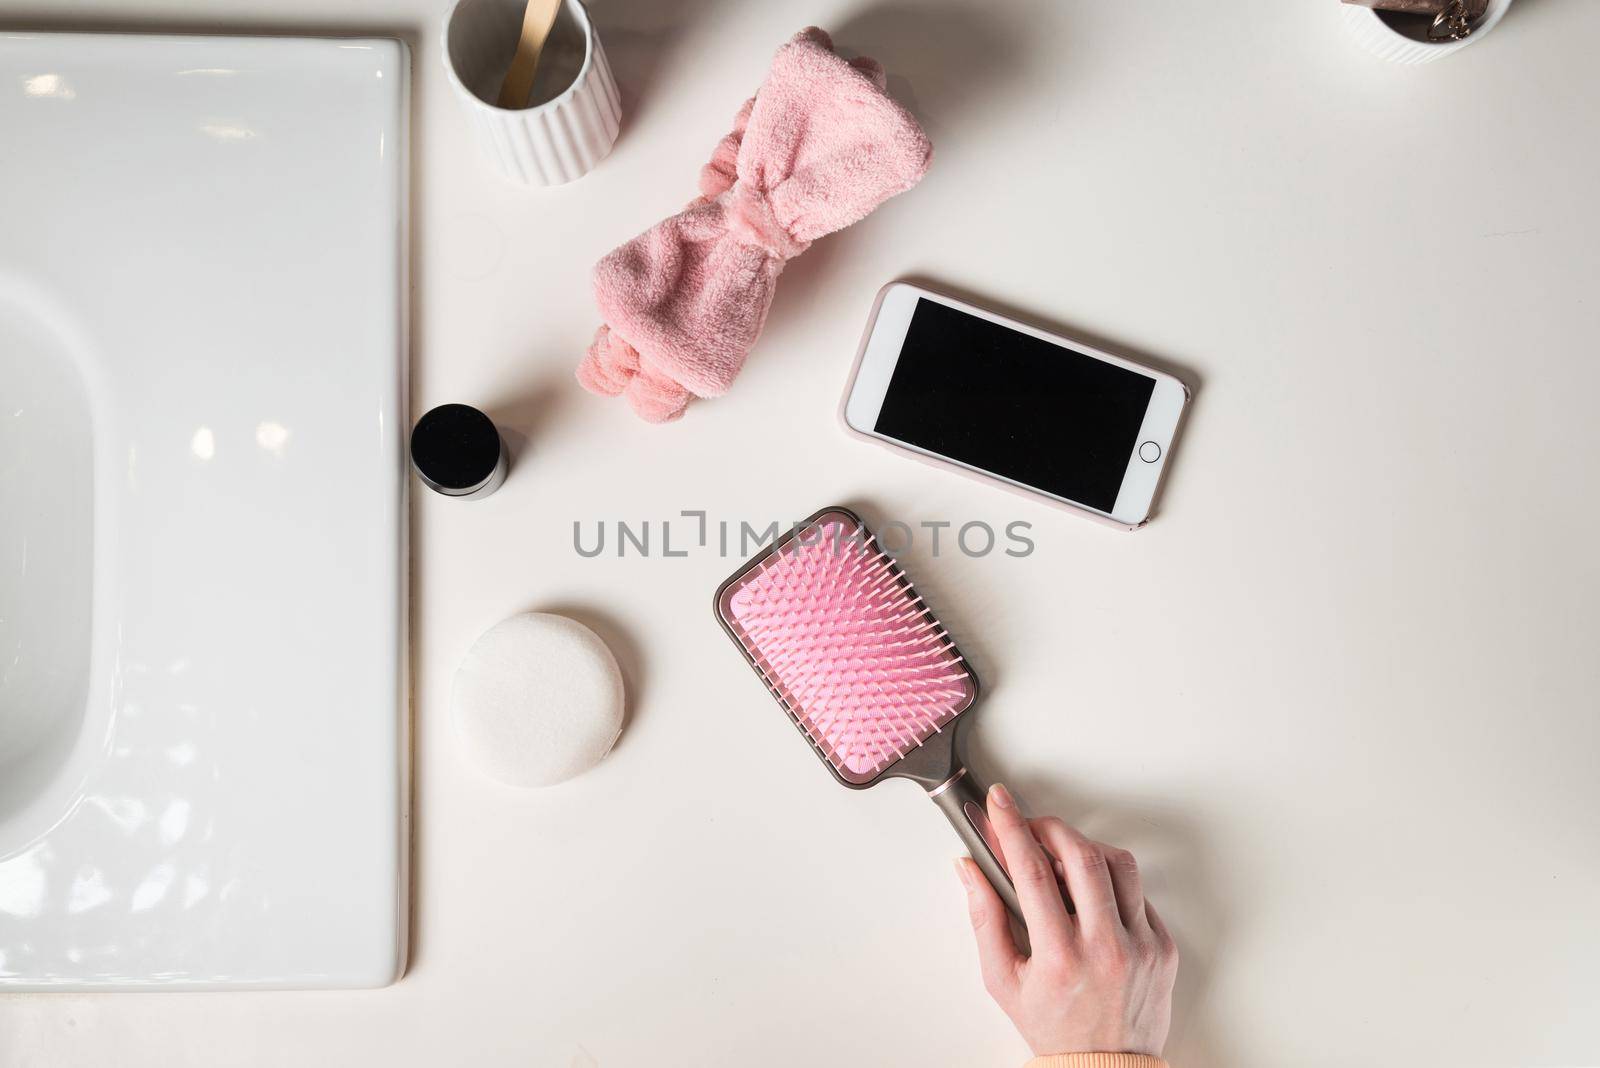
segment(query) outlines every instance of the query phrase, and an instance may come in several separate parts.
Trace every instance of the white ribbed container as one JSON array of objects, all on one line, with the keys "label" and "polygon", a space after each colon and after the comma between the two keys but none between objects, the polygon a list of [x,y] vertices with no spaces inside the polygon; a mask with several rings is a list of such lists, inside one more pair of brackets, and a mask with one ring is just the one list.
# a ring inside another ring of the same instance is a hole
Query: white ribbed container
[{"label": "white ribbed container", "polygon": [[484,153],[506,177],[526,185],[549,186],[570,182],[588,172],[610,152],[620,127],[620,95],[596,31],[581,0],[565,0],[542,54],[533,92],[534,107],[504,110],[494,102],[517,47],[525,8],[525,0],[459,0],[444,20],[442,53],[449,81],[472,125]]},{"label": "white ribbed container", "polygon": [[1372,54],[1389,61],[1404,64],[1418,64],[1430,62],[1451,54],[1479,40],[1491,30],[1505,14],[1513,0],[1489,0],[1484,13],[1468,36],[1456,41],[1430,41],[1413,38],[1395,29],[1375,11],[1361,5],[1343,4],[1343,15],[1346,27],[1361,46]]}]

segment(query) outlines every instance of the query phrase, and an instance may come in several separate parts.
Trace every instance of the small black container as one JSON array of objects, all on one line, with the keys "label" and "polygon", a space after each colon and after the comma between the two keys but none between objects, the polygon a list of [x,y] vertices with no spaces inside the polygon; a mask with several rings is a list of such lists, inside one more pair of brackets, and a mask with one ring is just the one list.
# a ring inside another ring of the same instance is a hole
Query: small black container
[{"label": "small black container", "polygon": [[410,447],[413,466],[420,479],[433,490],[447,496],[479,500],[490,495],[504,482],[509,466],[505,445],[493,421],[477,408],[462,404],[445,404],[430,410],[418,420],[411,434]]}]

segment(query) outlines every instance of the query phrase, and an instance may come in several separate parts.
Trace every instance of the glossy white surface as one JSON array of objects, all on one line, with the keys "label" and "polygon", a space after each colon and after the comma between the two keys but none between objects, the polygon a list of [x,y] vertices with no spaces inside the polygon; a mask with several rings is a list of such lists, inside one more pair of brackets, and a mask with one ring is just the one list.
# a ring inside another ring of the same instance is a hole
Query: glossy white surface
[{"label": "glossy white surface", "polygon": [[[477,402],[506,428],[516,465],[493,498],[467,503],[416,493],[417,928],[412,967],[390,990],[269,995],[0,996],[0,1064],[30,1068],[643,1068],[1022,1068],[1027,1050],[980,987],[947,825],[909,783],[852,792],[832,783],[711,617],[711,593],[737,562],[715,552],[716,522],[791,520],[843,499],[875,519],[1031,521],[1031,557],[914,554],[905,563],[988,685],[973,722],[981,772],[1138,854],[1183,954],[1170,1059],[1176,1068],[1489,1068],[1600,1065],[1600,816],[1599,499],[1587,489],[1599,465],[1600,143],[1586,125],[1600,90],[1600,3],[1519,0],[1492,34],[1444,62],[1411,68],[1374,60],[1344,36],[1337,0],[990,0],[596,0],[592,9],[623,92],[627,121],[613,153],[581,181],[544,191],[516,188],[485,164],[443,76],[435,38],[444,0],[84,0],[99,20],[405,30],[417,48],[417,413],[445,400]],[[926,181],[787,265],[762,341],[730,393],[661,428],[576,388],[571,371],[595,330],[588,269],[610,248],[678,208],[781,41],[810,21],[883,62],[937,145]],[[907,273],[1184,370],[1199,384],[1154,521],[1135,535],[1105,529],[848,439],[834,414],[875,291]],[[453,742],[447,697],[457,664],[487,626],[526,609],[562,611],[594,627],[617,654],[630,690],[629,718],[616,747],[594,771],[554,789],[519,794],[479,776]],[[651,558],[616,558],[613,522],[655,519]],[[608,522],[606,554],[578,557],[571,524]],[[702,550],[682,509],[707,509],[713,546]],[[39,0],[0,0],[2,12],[39,11]]]},{"label": "glossy white surface", "polygon": [[225,986],[358,986],[388,983],[402,966],[405,928],[403,635],[404,211],[408,57],[399,42],[0,34],[0,192],[7,206],[0,274],[0,990]]},{"label": "glossy white surface", "polygon": [[20,276],[0,273],[0,516],[0,859],[17,853],[58,821],[78,798],[84,775],[104,747],[109,705],[104,639],[110,613],[93,603],[97,570],[103,593],[113,585],[109,553],[96,562],[96,526],[104,546],[110,535],[110,501],[96,509],[96,444],[102,465],[111,459],[104,448],[111,416],[85,346],[64,310]]}]

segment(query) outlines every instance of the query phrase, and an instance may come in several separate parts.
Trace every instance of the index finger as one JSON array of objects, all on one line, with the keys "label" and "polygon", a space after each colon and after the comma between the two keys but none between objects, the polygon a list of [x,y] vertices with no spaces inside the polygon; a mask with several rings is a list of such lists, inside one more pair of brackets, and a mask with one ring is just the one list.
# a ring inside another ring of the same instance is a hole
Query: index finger
[{"label": "index finger", "polygon": [[1066,948],[1072,933],[1072,924],[1057,883],[1053,864],[1033,835],[1014,799],[1003,785],[997,784],[989,792],[987,803],[988,816],[997,836],[1006,869],[1016,888],[1017,896],[1035,952],[1059,952]]}]

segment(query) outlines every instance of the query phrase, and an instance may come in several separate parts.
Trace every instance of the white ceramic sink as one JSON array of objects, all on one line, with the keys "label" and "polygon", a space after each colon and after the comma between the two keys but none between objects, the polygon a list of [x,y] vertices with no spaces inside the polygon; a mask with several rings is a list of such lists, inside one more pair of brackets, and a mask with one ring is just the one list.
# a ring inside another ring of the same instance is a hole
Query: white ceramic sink
[{"label": "white ceramic sink", "polygon": [[16,852],[62,816],[73,799],[72,789],[104,734],[105,693],[90,702],[94,611],[94,420],[82,353],[56,309],[19,279],[0,276],[0,510],[0,857]]},{"label": "white ceramic sink", "polygon": [[405,144],[409,58],[395,41],[0,33],[0,556],[0,989],[370,986],[391,982],[403,968],[406,926],[405,487]]}]

